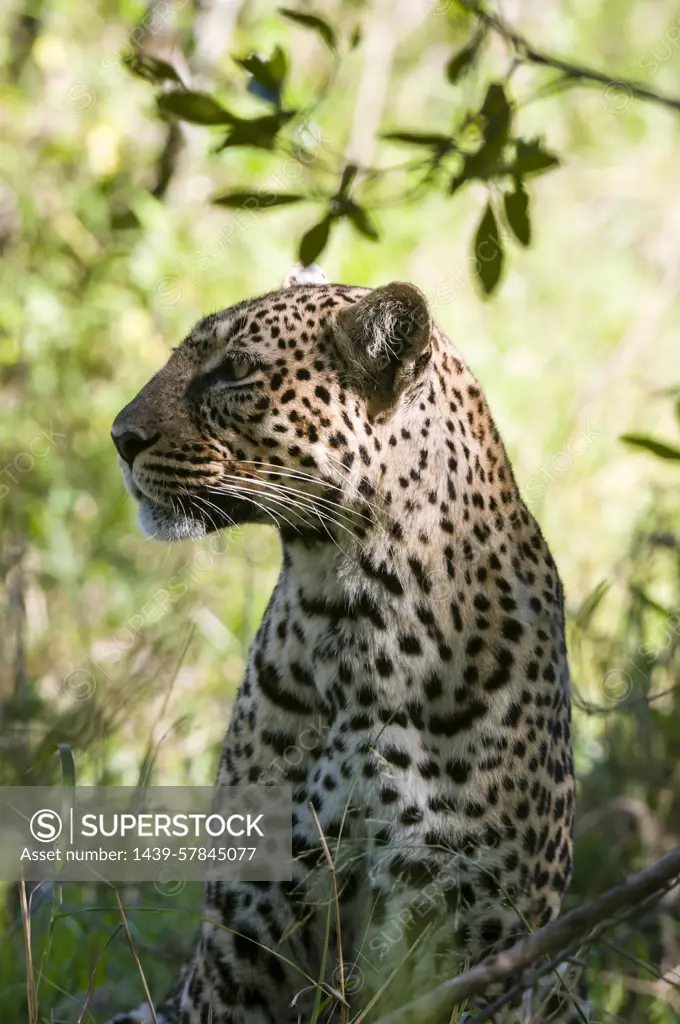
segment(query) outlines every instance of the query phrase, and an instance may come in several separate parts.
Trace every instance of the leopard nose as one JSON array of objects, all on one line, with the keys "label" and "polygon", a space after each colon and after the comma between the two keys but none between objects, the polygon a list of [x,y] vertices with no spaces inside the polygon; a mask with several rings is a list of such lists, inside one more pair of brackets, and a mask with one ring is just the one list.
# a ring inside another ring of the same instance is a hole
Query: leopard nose
[{"label": "leopard nose", "polygon": [[155,434],[149,437],[145,437],[139,432],[132,430],[124,430],[118,434],[114,425],[111,435],[114,444],[121,458],[131,467],[137,455],[144,451],[153,445],[158,438],[160,434]]}]

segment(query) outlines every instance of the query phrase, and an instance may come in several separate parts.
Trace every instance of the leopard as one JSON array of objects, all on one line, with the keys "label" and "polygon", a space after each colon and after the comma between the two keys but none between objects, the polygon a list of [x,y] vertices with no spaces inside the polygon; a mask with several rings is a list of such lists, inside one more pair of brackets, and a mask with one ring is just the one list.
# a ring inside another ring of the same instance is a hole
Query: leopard
[{"label": "leopard", "polygon": [[[273,525],[281,543],[281,571],[252,645],[219,757],[216,787],[287,785],[292,791],[292,868],[289,882],[206,881],[201,927],[176,984],[164,1000],[113,1018],[116,1024],[303,1024],[334,1019],[376,1022],[556,918],[572,872],[574,785],[563,587],[551,552],[522,495],[483,391],[460,352],[434,320],[426,295],[413,284],[397,281],[373,288],[331,283],[319,267],[297,264],[279,289],[203,317],[115,421],[111,432],[127,489],[138,504],[140,529],[148,537],[175,542],[249,524]],[[504,1023],[587,1020],[576,986],[559,970],[529,989],[511,977],[427,1023],[480,1019]]]}]

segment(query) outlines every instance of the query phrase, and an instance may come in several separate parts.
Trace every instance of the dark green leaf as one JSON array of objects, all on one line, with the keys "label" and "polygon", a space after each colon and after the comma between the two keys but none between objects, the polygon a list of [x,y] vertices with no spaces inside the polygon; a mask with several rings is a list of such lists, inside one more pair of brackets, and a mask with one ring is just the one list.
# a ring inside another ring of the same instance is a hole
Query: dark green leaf
[{"label": "dark green leaf", "polygon": [[76,780],[75,765],[71,747],[67,744],[58,744],[56,748],[59,752],[62,772],[62,784],[69,787],[71,789],[75,788]]},{"label": "dark green leaf", "polygon": [[622,435],[620,440],[630,446],[643,449],[651,453],[660,458],[671,460],[680,460],[680,449],[674,447],[664,442],[641,435],[633,434]]},{"label": "dark green leaf", "polygon": [[316,260],[318,256],[322,253],[328,241],[332,219],[328,214],[323,220],[308,231],[301,240],[299,248],[299,258],[304,266],[308,266]]},{"label": "dark green leaf", "polygon": [[485,295],[490,295],[498,283],[500,277],[504,259],[504,253],[496,219],[492,207],[489,202],[480,221],[474,240],[475,269]]},{"label": "dark green leaf", "polygon": [[275,114],[248,120],[238,119],[234,124],[227,138],[219,148],[222,149],[239,146],[250,146],[263,149],[273,149],[278,131],[294,116],[294,111],[280,111]]},{"label": "dark green leaf", "polygon": [[288,8],[279,8],[279,13],[289,20],[299,24],[316,32],[331,50],[335,51],[337,47],[337,39],[335,30],[324,19],[317,15],[301,12]]},{"label": "dark green leaf", "polygon": [[288,69],[288,62],[284,51],[277,46],[268,60],[264,60],[254,53],[242,58],[234,58],[235,62],[251,75],[258,88],[253,90],[259,97],[280,106],[282,92]]},{"label": "dark green leaf", "polygon": [[486,119],[486,124],[483,131],[484,139],[487,144],[493,142],[501,148],[507,143],[512,114],[511,108],[506,96],[504,86],[500,83],[492,83],[489,87],[479,114]]},{"label": "dark green leaf", "polygon": [[476,178],[484,181],[493,176],[498,169],[497,159],[492,150],[484,144],[474,153],[465,154],[462,170],[452,178],[449,192],[453,193],[466,182]]},{"label": "dark green leaf", "polygon": [[446,77],[451,84],[454,84],[471,69],[478,54],[486,34],[486,28],[483,24],[476,32],[472,39],[460,50],[451,58],[446,67]]},{"label": "dark green leaf", "polygon": [[237,119],[210,96],[203,93],[181,90],[177,90],[158,96],[158,108],[163,113],[173,115],[191,123],[207,125],[220,125],[233,124]]},{"label": "dark green leaf", "polygon": [[528,210],[529,196],[519,182],[514,192],[504,193],[504,208],[507,221],[515,236],[522,245],[529,246],[531,239],[531,227]]},{"label": "dark green leaf", "polygon": [[267,64],[274,81],[283,85],[288,73],[288,59],[285,52],[280,46],[276,46]]},{"label": "dark green leaf", "polygon": [[338,196],[345,196],[349,190],[357,174],[357,166],[353,164],[347,164],[344,169],[342,175],[340,186],[338,190]]},{"label": "dark green leaf", "polygon": [[[42,766],[52,759],[57,752],[60,758],[61,769],[62,785],[74,789],[76,782],[75,766],[72,749],[68,744],[49,744],[43,748],[41,753],[31,764],[29,771],[33,771]],[[86,681],[87,673],[83,672],[83,687],[86,687]]]},{"label": "dark green leaf", "polygon": [[122,208],[111,212],[110,223],[112,228],[118,230],[128,230],[137,228],[141,226],[139,219],[132,209],[128,208]]},{"label": "dark green leaf", "polygon": [[541,143],[538,139],[529,140],[517,139],[516,144],[516,151],[515,158],[507,169],[511,173],[517,177],[521,178],[528,175],[542,173],[560,164],[559,157],[547,150],[543,149]]},{"label": "dark green leaf", "polygon": [[498,174],[501,169],[499,161],[502,149],[493,142],[489,143],[484,142],[478,150],[473,153],[465,154],[462,170],[451,180],[450,193],[455,192],[462,184],[473,179],[487,180]]},{"label": "dark green leaf", "polygon": [[260,190],[251,192],[247,191],[228,193],[213,198],[211,203],[231,208],[240,208],[248,204],[250,208],[267,209],[303,201],[308,197],[301,194],[289,193],[277,193]]},{"label": "dark green leaf", "polygon": [[449,149],[455,148],[455,144],[451,138],[441,133],[427,133],[403,131],[395,131],[381,134],[381,138],[390,141],[429,147],[437,147]]},{"label": "dark green leaf", "polygon": [[464,183],[472,179],[489,180],[505,170],[502,161],[502,154],[507,143],[512,117],[512,111],[502,84],[493,82],[489,87],[479,114],[484,120],[482,145],[473,153],[466,153],[462,170],[452,180],[450,187],[451,194]]},{"label": "dark green leaf", "polygon": [[446,76],[449,83],[454,84],[472,68],[476,59],[483,36],[482,34],[477,34],[469,43],[456,53],[453,56],[448,63],[446,69]]},{"label": "dark green leaf", "polygon": [[350,36],[349,43],[351,51],[353,50],[361,43],[362,37],[362,33],[361,28],[358,24],[353,30]]},{"label": "dark green leaf", "polygon": [[467,45],[455,54],[448,63],[446,69],[446,76],[449,83],[455,84],[463,74],[471,68],[474,62],[477,51],[477,46]]},{"label": "dark green leaf", "polygon": [[343,211],[356,229],[363,235],[375,241],[379,239],[379,234],[368,213],[364,208],[352,202],[347,202]]},{"label": "dark green leaf", "polygon": [[156,81],[172,80],[182,85],[182,81],[178,73],[172,65],[166,61],[147,55],[133,53],[122,56],[122,61],[132,73],[147,80]]}]

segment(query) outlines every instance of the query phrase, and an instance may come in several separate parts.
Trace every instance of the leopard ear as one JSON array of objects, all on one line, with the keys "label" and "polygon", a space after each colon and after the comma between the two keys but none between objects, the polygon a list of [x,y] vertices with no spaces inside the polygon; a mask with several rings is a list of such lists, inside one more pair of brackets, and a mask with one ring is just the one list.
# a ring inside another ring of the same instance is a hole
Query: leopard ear
[{"label": "leopard ear", "polygon": [[426,297],[419,289],[408,283],[394,282],[374,290],[354,304],[344,309],[337,317],[335,342],[354,384],[379,397],[387,404],[411,381],[415,379],[428,361],[431,353],[430,340],[432,321]]},{"label": "leopard ear", "polygon": [[297,262],[289,271],[286,276],[283,283],[283,288],[287,288],[298,285],[316,285],[329,283],[326,275],[320,266],[315,263],[306,266],[301,262]]}]

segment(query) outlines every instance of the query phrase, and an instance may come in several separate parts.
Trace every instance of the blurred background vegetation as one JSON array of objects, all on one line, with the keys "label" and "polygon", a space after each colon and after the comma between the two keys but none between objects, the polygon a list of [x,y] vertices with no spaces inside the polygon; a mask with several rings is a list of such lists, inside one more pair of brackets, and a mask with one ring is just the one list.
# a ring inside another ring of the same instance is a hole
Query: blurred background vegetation
[{"label": "blurred background vegetation", "polygon": [[[112,420],[200,316],[279,285],[307,234],[306,255],[325,241],[325,230],[308,232],[335,210],[322,262],[331,280],[372,286],[400,278],[417,283],[486,390],[525,495],[556,556],[567,594],[579,787],[576,869],[567,905],[585,900],[677,845],[680,832],[680,529],[679,472],[680,114],[614,86],[567,85],[547,69],[516,62],[496,32],[483,33],[454,0],[337,0],[296,11],[323,16],[323,23],[284,16],[270,0],[180,0],[146,6],[139,0],[10,0],[0,13],[0,433],[1,631],[0,640],[0,783],[56,783],[61,772],[57,746],[71,750],[79,784],[210,783],[251,638],[276,577],[280,550],[274,533],[263,526],[169,548],[139,535],[108,436]],[[91,1020],[138,1003],[143,993],[111,887],[67,885],[37,892],[33,898],[32,955],[41,1021]],[[680,97],[680,20],[673,0],[503,0],[501,15],[540,49]],[[673,890],[657,908],[587,954],[597,1019],[669,1024],[680,1019],[680,896]],[[460,154],[441,145],[457,125],[470,153],[489,142],[489,84],[506,78],[503,96],[513,104],[513,137],[536,139],[561,162],[529,180],[532,245],[517,244],[523,224],[500,222],[506,178],[488,170],[449,195]],[[126,889],[121,895],[151,990],[160,994],[184,952],[201,895],[190,885],[178,895]],[[28,1021],[24,932],[16,890],[4,887],[0,912],[0,1016],[3,1022]],[[490,198],[507,255],[480,278],[469,253]],[[260,189],[314,198],[271,209],[244,196],[215,204],[214,197]],[[435,139],[382,140],[378,134],[417,131]],[[354,205],[328,206],[345,189]],[[452,60],[473,39],[469,57]]]}]

